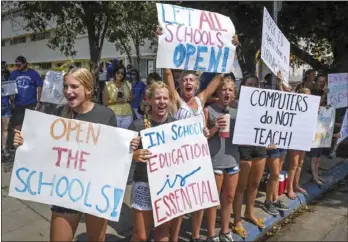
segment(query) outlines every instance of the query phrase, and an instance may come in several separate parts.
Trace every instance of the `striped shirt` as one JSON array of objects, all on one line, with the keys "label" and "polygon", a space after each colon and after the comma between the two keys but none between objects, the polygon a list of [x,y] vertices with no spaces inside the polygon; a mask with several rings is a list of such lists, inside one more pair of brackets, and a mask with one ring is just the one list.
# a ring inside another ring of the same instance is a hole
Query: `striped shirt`
[{"label": "striped shirt", "polygon": [[188,105],[184,100],[180,99],[180,107],[177,112],[175,116],[176,119],[178,120],[190,118],[196,116],[201,116],[204,125],[205,123],[205,118],[202,104],[199,98],[198,97],[194,97],[195,100],[198,106],[198,107],[197,111],[192,109]]}]

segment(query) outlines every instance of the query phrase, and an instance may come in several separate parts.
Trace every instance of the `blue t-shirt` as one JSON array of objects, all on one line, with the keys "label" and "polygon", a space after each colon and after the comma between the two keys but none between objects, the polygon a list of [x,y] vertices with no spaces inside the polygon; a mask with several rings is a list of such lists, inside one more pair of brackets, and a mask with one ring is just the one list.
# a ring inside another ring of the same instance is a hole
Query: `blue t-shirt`
[{"label": "blue t-shirt", "polygon": [[200,82],[199,91],[201,91],[207,88],[207,87],[214,77],[215,77],[216,73],[205,72],[203,73],[202,74],[200,78]]},{"label": "blue t-shirt", "polygon": [[10,75],[9,80],[16,80],[17,84],[18,92],[19,93],[15,95],[15,105],[18,106],[23,106],[31,104],[36,104],[37,100],[37,89],[38,87],[42,87],[43,83],[39,74],[34,70],[29,68],[25,71],[14,70]]},{"label": "blue t-shirt", "polygon": [[131,103],[131,107],[134,108],[139,108],[141,102],[142,96],[144,93],[146,86],[144,82],[140,81],[139,80],[136,84],[132,85],[132,93],[135,98],[133,102]]}]

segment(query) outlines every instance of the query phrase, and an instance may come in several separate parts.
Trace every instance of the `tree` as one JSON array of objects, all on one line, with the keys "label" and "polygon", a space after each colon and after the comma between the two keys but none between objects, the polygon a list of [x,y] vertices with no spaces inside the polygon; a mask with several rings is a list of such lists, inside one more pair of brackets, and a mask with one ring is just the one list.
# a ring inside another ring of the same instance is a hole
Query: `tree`
[{"label": "tree", "polygon": [[139,67],[141,54],[140,51],[140,47],[144,45],[146,40],[150,41],[150,42],[154,41],[155,37],[154,33],[157,21],[157,14],[156,7],[155,3],[151,2],[116,2],[117,6],[117,12],[116,17],[110,23],[110,28],[107,34],[109,41],[115,43],[116,48],[122,53],[120,54],[126,53],[129,60],[132,63],[131,57],[132,53],[132,46],[134,46],[135,53],[137,58],[137,63]]},{"label": "tree", "polygon": [[[98,78],[98,68],[105,36],[110,22],[114,15],[111,10],[114,2],[104,1],[97,2],[81,1],[48,1],[44,2],[38,1],[24,1],[18,3],[18,6],[24,10],[23,18],[28,22],[26,28],[38,32],[45,31],[48,27],[52,28],[52,33],[48,43],[48,47],[55,50],[58,50],[66,56],[72,56],[76,55],[75,46],[75,40],[78,35],[82,35],[87,33],[88,37],[90,57],[90,69],[96,78]],[[98,86],[96,81],[94,86]]]}]

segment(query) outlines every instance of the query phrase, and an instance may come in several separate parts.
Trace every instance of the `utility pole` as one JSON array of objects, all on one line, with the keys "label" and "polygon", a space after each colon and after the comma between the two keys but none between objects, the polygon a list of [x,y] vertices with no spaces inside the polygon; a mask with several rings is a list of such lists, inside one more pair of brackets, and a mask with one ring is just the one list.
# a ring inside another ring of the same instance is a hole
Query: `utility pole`
[{"label": "utility pole", "polygon": [[[279,27],[278,24],[278,14],[281,9],[282,5],[282,2],[280,1],[273,1],[273,18],[278,27]],[[276,89],[276,75],[272,74],[272,89]]]}]

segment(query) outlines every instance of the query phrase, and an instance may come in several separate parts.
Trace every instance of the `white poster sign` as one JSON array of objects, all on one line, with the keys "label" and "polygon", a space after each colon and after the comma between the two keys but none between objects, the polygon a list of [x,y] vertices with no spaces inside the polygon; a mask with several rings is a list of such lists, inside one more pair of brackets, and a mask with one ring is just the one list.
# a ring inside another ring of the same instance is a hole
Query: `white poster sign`
[{"label": "white poster sign", "polygon": [[14,95],[18,93],[18,90],[16,81],[3,81],[5,82],[1,82],[1,95],[2,97],[7,96]]},{"label": "white poster sign", "polygon": [[281,70],[285,85],[289,86],[290,64],[290,43],[283,34],[278,27],[268,12],[266,8],[264,8],[263,22],[262,33],[262,38],[261,57],[263,61],[275,75]]},{"label": "white poster sign", "polygon": [[327,98],[327,100],[328,104],[336,108],[336,109],[339,108],[348,107],[348,73],[339,73],[337,74],[329,74],[328,77],[328,84],[329,92]]},{"label": "white poster sign", "polygon": [[332,138],[334,129],[335,119],[335,108],[332,107],[328,108],[324,107],[320,107],[318,115],[318,117],[315,135],[314,140],[312,146],[312,148],[318,148],[331,147]]},{"label": "white poster sign", "polygon": [[207,139],[203,136],[203,123],[199,117],[181,120],[141,131],[142,142],[144,149],[149,149],[156,157],[151,159],[148,163],[147,170],[149,182],[154,221],[156,227],[179,216],[199,210],[219,205],[219,198],[215,181]]},{"label": "white poster sign", "polygon": [[[33,111],[26,109],[22,133],[25,143],[17,150],[11,179],[9,195],[18,198],[72,209],[114,221],[118,221],[120,213],[132,157],[130,149],[130,142],[138,133],[129,130],[75,120],[61,118],[56,116]],[[40,125],[37,124],[40,119]]]},{"label": "white poster sign", "polygon": [[235,28],[230,18],[226,16],[216,13],[178,6],[160,3],[156,3],[158,15],[158,21],[163,29],[163,34],[159,36],[157,57],[156,64],[156,68],[170,68],[184,70],[191,70],[203,72],[212,72],[227,73],[232,71],[235,52],[236,47],[232,43],[232,38],[235,34]]},{"label": "white poster sign", "polygon": [[45,78],[43,85],[43,88],[41,97],[41,101],[44,102],[56,104],[60,105],[61,104],[66,104],[67,102],[64,96],[63,89],[63,79],[64,73],[60,72],[50,71],[48,71]]},{"label": "white poster sign", "polygon": [[316,127],[320,97],[312,95],[308,95],[269,90],[242,86],[241,91],[233,140],[233,144],[260,146],[266,147],[270,144],[274,144],[279,148],[307,151],[311,150],[314,134]]},{"label": "white poster sign", "polygon": [[340,132],[341,136],[342,137],[338,139],[337,144],[341,143],[344,139],[348,137],[348,109],[347,109],[345,114],[343,122],[341,128]]}]

